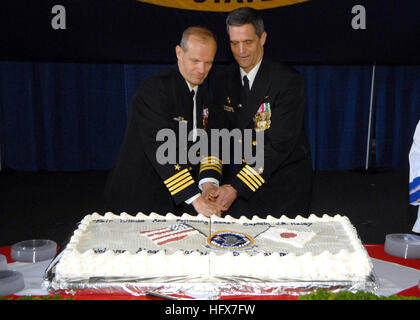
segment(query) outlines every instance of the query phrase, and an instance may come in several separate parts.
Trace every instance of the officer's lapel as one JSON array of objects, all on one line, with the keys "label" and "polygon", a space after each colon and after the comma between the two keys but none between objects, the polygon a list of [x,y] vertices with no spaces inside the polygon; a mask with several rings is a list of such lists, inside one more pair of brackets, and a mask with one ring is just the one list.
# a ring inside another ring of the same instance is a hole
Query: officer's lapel
[{"label": "officer's lapel", "polygon": [[193,104],[189,88],[185,80],[179,71],[178,67],[176,65],[176,72],[177,74],[175,78],[174,89],[175,89],[174,93],[177,101],[176,107],[180,116],[182,116],[187,122],[188,133],[192,129],[193,121],[192,117],[193,113]]},{"label": "officer's lapel", "polygon": [[240,112],[241,112],[243,107],[243,103],[241,95],[242,85],[241,86],[240,75],[239,66],[237,66],[234,71],[230,76],[230,80],[228,83],[230,87],[229,87],[228,91],[231,95],[230,98],[232,103],[228,107],[232,107],[235,113],[239,113],[236,115],[239,116]]}]

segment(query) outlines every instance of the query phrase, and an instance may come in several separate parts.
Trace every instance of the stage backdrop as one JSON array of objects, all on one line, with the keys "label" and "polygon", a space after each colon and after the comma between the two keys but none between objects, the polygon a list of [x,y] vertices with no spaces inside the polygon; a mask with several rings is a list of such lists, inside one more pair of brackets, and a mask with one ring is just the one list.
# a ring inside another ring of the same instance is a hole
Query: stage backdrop
[{"label": "stage backdrop", "polygon": [[[169,66],[164,64],[94,64],[27,62],[0,62],[0,117],[2,149],[2,167],[20,170],[107,170],[111,168],[115,160],[123,138],[131,100],[140,83],[149,75]],[[349,169],[372,167],[372,155],[374,155],[378,166],[400,168],[408,167],[408,152],[411,145],[415,127],[420,118],[420,67],[410,66],[377,66],[373,74],[373,66],[322,66],[296,65],[305,78],[307,97],[307,109],[305,122],[312,152],[314,169],[326,170]],[[370,87],[374,79],[373,93]],[[373,140],[376,146],[373,150]]]},{"label": "stage backdrop", "polygon": [[138,63],[151,62],[170,62],[173,58],[172,48],[178,43],[183,30],[189,25],[201,25],[209,27],[218,35],[220,47],[216,59],[221,62],[231,60],[225,28],[225,19],[228,11],[240,6],[251,6],[262,10],[268,33],[267,49],[280,59],[297,62],[348,63],[420,63],[420,36],[419,1],[377,0],[100,0],[2,0],[0,6],[0,59],[7,60],[81,61]]},{"label": "stage backdrop", "polygon": [[149,75],[175,63],[175,47],[179,42],[183,30],[189,25],[205,25],[215,32],[219,45],[214,68],[222,67],[232,61],[225,25],[226,12],[240,6],[251,6],[262,10],[268,35],[265,49],[271,56],[295,65],[305,78],[307,97],[306,128],[312,151],[314,169],[326,170],[367,168],[373,165],[385,167],[408,167],[408,154],[415,127],[420,118],[420,20],[418,16],[420,5],[418,1],[398,2],[394,0],[186,0],[65,0],[53,1],[5,0],[0,3],[0,109],[1,167],[22,170],[109,170],[113,165],[123,138],[131,99],[141,82]]}]

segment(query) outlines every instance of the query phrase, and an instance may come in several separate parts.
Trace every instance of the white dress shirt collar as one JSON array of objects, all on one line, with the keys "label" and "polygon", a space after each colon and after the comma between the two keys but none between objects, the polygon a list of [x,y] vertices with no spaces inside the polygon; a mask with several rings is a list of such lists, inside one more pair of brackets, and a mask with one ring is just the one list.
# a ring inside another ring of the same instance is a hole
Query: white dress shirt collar
[{"label": "white dress shirt collar", "polygon": [[190,93],[192,89],[193,90],[194,90],[195,93],[194,98],[196,97],[198,89],[198,85],[196,85],[193,89],[192,87],[188,81],[185,82],[187,83]]},{"label": "white dress shirt collar", "polygon": [[243,86],[243,77],[246,75],[249,81],[249,86],[250,90],[251,90],[254,80],[261,64],[262,60],[263,59],[261,59],[258,64],[254,66],[254,68],[247,73],[241,68],[240,67],[241,82]]}]

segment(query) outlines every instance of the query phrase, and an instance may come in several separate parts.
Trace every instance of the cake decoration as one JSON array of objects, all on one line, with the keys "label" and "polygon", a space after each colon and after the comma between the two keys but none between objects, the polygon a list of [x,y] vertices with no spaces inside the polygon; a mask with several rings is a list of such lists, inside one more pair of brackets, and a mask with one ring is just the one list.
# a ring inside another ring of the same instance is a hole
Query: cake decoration
[{"label": "cake decoration", "polygon": [[182,240],[190,235],[199,234],[197,230],[187,225],[182,223],[178,223],[165,228],[154,229],[154,230],[141,231],[140,234],[145,236],[152,240],[156,245],[161,246],[170,243],[170,242]]},{"label": "cake decoration", "polygon": [[280,233],[280,237],[283,238],[294,238],[298,235],[296,233],[286,232],[282,232],[284,233]]},{"label": "cake decoration", "polygon": [[169,213],[164,216],[154,213],[147,215],[140,213],[134,216],[123,213],[119,215],[107,212],[104,216],[94,213],[84,217],[54,265],[54,275],[56,283],[67,285],[73,281],[100,277],[142,279],[164,278],[189,279],[228,279],[249,278],[275,281],[292,279],[294,281],[348,281],[363,280],[370,276],[373,270],[372,263],[353,226],[347,217],[339,215],[332,216],[324,215],[320,217],[312,214],[307,219],[299,216],[293,219],[286,216],[261,218],[255,216],[251,219],[244,217],[236,219],[228,215],[223,218],[215,216],[208,218],[202,215],[195,216],[184,214],[180,217]]},{"label": "cake decoration", "polygon": [[218,231],[214,233],[208,238],[207,243],[209,248],[229,250],[235,250],[248,249],[253,247],[255,243],[253,237],[247,234],[238,232],[228,231]]},{"label": "cake decoration", "polygon": [[301,248],[315,237],[316,233],[312,231],[306,227],[295,228],[291,230],[290,228],[284,225],[280,225],[282,226],[278,226],[270,227],[268,230],[261,234],[261,237],[268,240],[280,243],[286,243],[293,246]]}]

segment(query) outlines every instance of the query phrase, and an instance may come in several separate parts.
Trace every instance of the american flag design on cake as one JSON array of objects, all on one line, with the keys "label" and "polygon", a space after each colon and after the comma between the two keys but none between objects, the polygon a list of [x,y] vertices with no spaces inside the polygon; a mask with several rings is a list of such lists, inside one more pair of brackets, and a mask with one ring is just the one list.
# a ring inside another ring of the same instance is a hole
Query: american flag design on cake
[{"label": "american flag design on cake", "polygon": [[187,237],[196,234],[200,234],[197,230],[190,226],[183,223],[179,223],[163,228],[139,232],[140,234],[147,237],[153,241],[156,245],[161,246],[174,241],[179,241]]}]

